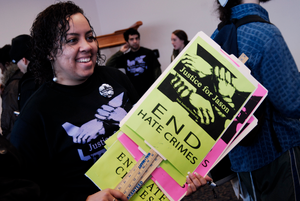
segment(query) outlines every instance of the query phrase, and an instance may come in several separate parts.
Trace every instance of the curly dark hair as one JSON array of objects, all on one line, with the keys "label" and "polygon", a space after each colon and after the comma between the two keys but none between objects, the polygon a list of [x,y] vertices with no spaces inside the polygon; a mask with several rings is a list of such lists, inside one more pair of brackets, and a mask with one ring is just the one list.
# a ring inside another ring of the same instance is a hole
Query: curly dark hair
[{"label": "curly dark hair", "polygon": [[123,33],[123,36],[126,42],[127,41],[128,43],[129,35],[138,35],[139,39],[140,38],[140,34],[136,29],[132,28],[131,28],[127,30]]},{"label": "curly dark hair", "polygon": [[[66,34],[70,28],[69,23],[70,16],[74,14],[80,13],[85,16],[82,9],[76,5],[71,1],[65,2],[59,2],[48,7],[43,11],[39,13],[33,23],[31,28],[32,44],[33,49],[32,52],[32,57],[33,63],[30,70],[34,73],[36,79],[39,84],[52,80],[53,76],[53,72],[50,61],[50,58],[54,57],[58,54],[59,50],[62,50],[62,45],[66,38]],[[97,62],[100,63],[101,58],[100,51],[98,51]],[[93,32],[94,31],[88,19],[85,17],[87,20]]]},{"label": "curly dark hair", "polygon": [[[231,8],[238,5],[242,3],[242,0],[228,0],[228,1],[225,7],[222,7],[219,2],[220,1],[216,0],[217,4],[218,4],[217,11],[219,14],[219,18],[222,22],[226,22],[230,21],[231,13]],[[262,3],[270,1],[271,0],[261,0],[258,2],[262,2]]]}]

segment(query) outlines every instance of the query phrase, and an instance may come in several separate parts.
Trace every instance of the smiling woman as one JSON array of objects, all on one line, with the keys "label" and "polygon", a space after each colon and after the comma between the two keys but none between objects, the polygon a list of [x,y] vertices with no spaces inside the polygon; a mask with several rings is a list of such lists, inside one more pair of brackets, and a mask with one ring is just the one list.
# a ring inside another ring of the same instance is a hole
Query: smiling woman
[{"label": "smiling woman", "polygon": [[89,77],[93,74],[96,63],[97,55],[97,43],[94,36],[90,26],[88,22],[84,16],[80,12],[70,16],[69,23],[70,21],[70,27],[66,34],[65,40],[62,44],[62,50],[60,50],[56,56],[50,53],[51,62],[55,73],[57,78],[57,83],[68,85],[77,85],[83,83]]},{"label": "smiling woman", "polygon": [[[76,67],[75,62],[80,63],[84,63],[90,60],[91,62],[90,66],[95,66],[97,62],[102,61],[97,46],[97,42],[95,39],[95,33],[87,18],[83,15],[83,11],[80,7],[72,8],[69,6],[64,6],[63,10],[54,10],[59,4],[50,6],[43,12],[38,15],[33,24],[31,30],[31,34],[34,38],[33,43],[33,57],[34,63],[33,68],[39,83],[43,83],[52,80],[53,76],[56,77],[56,81],[61,84],[72,85],[82,83],[93,72],[83,75],[88,72],[80,72]],[[60,62],[69,62],[67,67],[62,68],[64,65]],[[65,11],[65,15],[61,13]]]},{"label": "smiling woman", "polygon": [[[93,29],[81,8],[71,2],[61,2],[51,5],[39,14],[32,25],[31,32],[33,43],[33,66],[32,70],[38,82],[42,85],[24,106],[16,122],[11,135],[11,142],[21,153],[27,163],[26,170],[26,177],[31,179],[39,185],[41,190],[40,200],[80,200],[93,199],[111,201],[115,199],[122,200],[127,200],[124,194],[114,189],[104,189],[100,191],[84,174],[101,155],[105,152],[104,141],[119,129],[119,122],[127,113],[138,99],[136,92],[126,76],[120,70],[97,65],[101,60]],[[109,88],[109,93],[102,93]]]},{"label": "smiling woman", "polygon": [[[38,184],[41,190],[41,196],[39,200],[71,200],[75,201],[80,200],[127,201],[126,196],[118,190],[110,189],[99,190],[85,175],[87,171],[102,155],[106,151],[104,142],[114,133],[119,130],[119,124],[122,119],[137,101],[139,97],[127,76],[117,69],[97,65],[101,58],[99,54],[98,47],[93,29],[81,8],[71,2],[60,2],[50,6],[39,14],[32,25],[31,32],[33,43],[33,66],[32,70],[38,81],[42,84],[39,88],[28,100],[22,109],[11,134],[11,142],[21,153],[27,163],[25,168],[26,176]],[[187,194],[194,192],[199,186],[206,184],[206,180],[199,175],[194,177],[191,173],[187,179],[189,185]]]}]

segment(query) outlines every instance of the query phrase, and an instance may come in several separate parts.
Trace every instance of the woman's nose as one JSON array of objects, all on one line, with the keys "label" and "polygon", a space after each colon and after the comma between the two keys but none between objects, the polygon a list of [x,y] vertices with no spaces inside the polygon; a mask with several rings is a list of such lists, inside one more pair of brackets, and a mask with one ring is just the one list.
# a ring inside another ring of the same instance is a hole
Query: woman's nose
[{"label": "woman's nose", "polygon": [[80,50],[83,51],[87,51],[91,49],[92,47],[91,46],[91,42],[88,42],[88,41],[84,39],[84,40],[81,41],[80,46]]}]

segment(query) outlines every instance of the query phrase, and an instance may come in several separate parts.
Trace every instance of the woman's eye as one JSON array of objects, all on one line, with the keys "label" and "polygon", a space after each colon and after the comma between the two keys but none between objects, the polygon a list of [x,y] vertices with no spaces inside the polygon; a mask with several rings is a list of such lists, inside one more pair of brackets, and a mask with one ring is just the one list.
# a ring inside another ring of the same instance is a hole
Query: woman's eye
[{"label": "woman's eye", "polygon": [[94,41],[96,38],[93,36],[88,36],[87,39],[89,41]]},{"label": "woman's eye", "polygon": [[77,38],[70,38],[72,39],[67,39],[67,41],[65,42],[69,43],[73,43],[77,41]]}]

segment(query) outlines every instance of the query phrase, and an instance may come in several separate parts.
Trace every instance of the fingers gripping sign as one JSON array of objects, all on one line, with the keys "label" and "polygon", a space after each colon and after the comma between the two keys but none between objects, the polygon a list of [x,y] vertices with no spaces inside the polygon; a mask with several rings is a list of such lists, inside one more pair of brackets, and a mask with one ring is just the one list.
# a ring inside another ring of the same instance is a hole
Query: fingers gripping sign
[{"label": "fingers gripping sign", "polygon": [[195,192],[196,190],[202,186],[207,184],[207,182],[211,182],[213,180],[208,176],[203,177],[196,172],[192,173],[188,172],[188,175],[186,177],[186,183],[188,184],[187,193],[186,191],[186,196],[187,196]]}]

